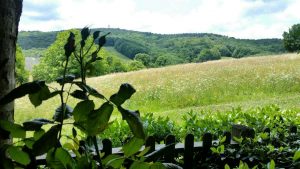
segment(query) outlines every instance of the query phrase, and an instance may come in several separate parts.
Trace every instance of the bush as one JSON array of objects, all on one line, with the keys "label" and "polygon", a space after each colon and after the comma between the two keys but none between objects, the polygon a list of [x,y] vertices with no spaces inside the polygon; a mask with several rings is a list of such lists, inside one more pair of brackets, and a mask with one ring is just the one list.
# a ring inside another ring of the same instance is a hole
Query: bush
[{"label": "bush", "polygon": [[152,59],[150,55],[143,53],[139,53],[135,55],[134,60],[141,62],[144,66],[149,67],[151,62],[152,62]]},{"label": "bush", "polygon": [[197,58],[197,62],[198,61],[202,62],[212,60],[217,60],[221,59],[221,55],[218,49],[217,48],[213,48],[211,49],[203,49],[200,53]]},{"label": "bush", "polygon": [[128,70],[130,71],[134,71],[139,70],[145,68],[145,67],[142,62],[135,60],[131,62],[130,62],[128,66]]}]

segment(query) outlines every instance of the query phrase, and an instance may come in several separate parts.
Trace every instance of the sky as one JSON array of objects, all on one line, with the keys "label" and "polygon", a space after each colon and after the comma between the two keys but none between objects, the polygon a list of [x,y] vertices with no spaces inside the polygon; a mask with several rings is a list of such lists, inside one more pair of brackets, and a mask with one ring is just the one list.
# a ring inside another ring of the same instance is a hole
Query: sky
[{"label": "sky", "polygon": [[255,39],[270,38],[282,38],[282,33],[290,28],[294,24],[300,23],[300,0],[23,0],[23,11],[20,22],[19,30],[28,31],[38,30],[41,31],[52,31],[69,29],[74,28],[81,28],[88,26],[91,28],[117,28],[147,32],[166,34],[183,33],[214,33],[239,38]]}]

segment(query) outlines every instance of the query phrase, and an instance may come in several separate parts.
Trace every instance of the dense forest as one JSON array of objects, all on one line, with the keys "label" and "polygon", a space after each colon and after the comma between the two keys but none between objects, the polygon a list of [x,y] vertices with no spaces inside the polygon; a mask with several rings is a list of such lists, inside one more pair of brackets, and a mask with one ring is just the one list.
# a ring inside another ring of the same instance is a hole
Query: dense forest
[{"label": "dense forest", "polygon": [[[100,54],[102,59],[102,62],[96,62],[89,70],[88,76],[96,76],[116,72],[124,72],[142,69],[146,67],[159,67],[176,64],[196,62],[202,62],[210,60],[217,60],[223,57],[242,58],[242,57],[282,53],[285,52],[282,39],[261,39],[257,40],[241,39],[214,34],[206,33],[165,34],[159,34],[144,32],[132,31],[121,29],[97,28],[91,32],[100,31],[102,35],[111,32],[106,38],[105,46]],[[69,34],[69,30],[65,31],[44,32],[34,31],[27,32],[21,31],[18,38],[18,44],[22,47],[25,57],[41,57],[40,64],[34,66],[32,74],[34,79],[47,79],[47,81],[54,81],[62,72],[61,64],[64,63],[63,50],[60,46],[65,43],[65,40]],[[79,70],[76,65],[71,71],[73,74],[78,75]]]},{"label": "dense forest", "polygon": [[[205,61],[219,59],[224,56],[229,57],[239,58],[252,55],[261,55],[279,53],[285,52],[281,39],[261,39],[257,40],[241,39],[214,34],[206,33],[196,33],[174,34],[158,34],[146,32],[131,31],[122,29],[102,28],[92,30],[99,30],[103,32],[112,32],[107,38],[106,46],[112,47],[119,52],[131,59],[135,59],[142,62],[146,67],[156,67],[174,64]],[[46,48],[52,44],[55,40],[58,32],[37,32],[39,31],[25,32],[23,31],[19,33],[18,42],[22,48],[27,50],[31,49],[41,49]]]}]

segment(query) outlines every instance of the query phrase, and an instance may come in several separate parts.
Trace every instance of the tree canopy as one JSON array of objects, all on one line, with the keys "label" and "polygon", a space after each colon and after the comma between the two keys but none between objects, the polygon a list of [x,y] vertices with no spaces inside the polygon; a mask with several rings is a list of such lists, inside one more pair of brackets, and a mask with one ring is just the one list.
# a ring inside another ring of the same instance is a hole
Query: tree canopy
[{"label": "tree canopy", "polygon": [[[188,63],[197,61],[202,50],[207,49],[217,50],[222,56],[239,58],[247,56],[261,54],[259,55],[281,53],[285,51],[282,40],[280,39],[261,39],[257,40],[243,39],[237,39],[230,37],[215,34],[203,33],[173,34],[157,34],[146,32],[140,32],[120,29],[104,28],[100,28],[98,29],[94,29],[94,31],[98,30],[104,32],[112,32],[107,38],[105,46],[108,47],[113,48],[120,53],[128,58],[140,61],[147,67],[156,67],[173,64]],[[44,36],[43,32],[32,32],[32,36],[30,32],[20,32],[20,41],[25,42],[30,41],[39,34]],[[43,48],[45,45],[38,46],[33,44],[31,48]],[[173,56],[166,60],[166,57]],[[55,34],[58,32],[49,32]],[[50,42],[50,38],[46,40]],[[140,54],[146,54],[144,55],[138,55]]]},{"label": "tree canopy", "polygon": [[17,84],[21,84],[27,82],[28,82],[29,74],[30,73],[26,70],[25,69],[25,58],[22,52],[21,46],[17,45],[16,50],[16,79]]},{"label": "tree canopy", "polygon": [[[54,43],[50,46],[47,49],[43,54],[40,60],[40,63],[33,68],[33,72],[32,74],[34,79],[45,79],[50,82],[58,78],[62,74],[63,70],[63,63],[66,61],[64,55],[64,50],[63,45],[68,36],[70,31],[74,32],[78,36],[80,34],[79,30],[74,29],[67,31],[59,32]],[[107,50],[103,48],[98,55],[103,59],[99,62],[98,60],[90,65],[87,70],[87,76],[97,76],[113,72],[127,71],[127,65]],[[76,62],[75,58],[71,56],[70,61],[72,64],[68,68],[68,72],[72,73],[78,78],[80,74],[79,66]],[[88,43],[92,43],[92,39],[88,39],[86,47],[87,48],[89,47]]]},{"label": "tree canopy", "polygon": [[300,24],[296,24],[294,25],[290,28],[288,32],[284,32],[283,35],[283,40],[284,46],[286,50],[292,52],[299,51],[300,49]]}]

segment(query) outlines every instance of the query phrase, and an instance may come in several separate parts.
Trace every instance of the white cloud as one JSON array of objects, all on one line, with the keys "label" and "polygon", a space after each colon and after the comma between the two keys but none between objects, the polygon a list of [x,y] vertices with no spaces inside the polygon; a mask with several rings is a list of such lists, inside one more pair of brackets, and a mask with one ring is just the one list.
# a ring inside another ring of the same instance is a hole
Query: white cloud
[{"label": "white cloud", "polygon": [[[200,0],[173,0],[157,1],[155,0],[150,3],[146,0],[71,0],[57,1],[43,0],[39,1],[35,0],[29,2],[39,4],[57,4],[56,12],[59,16],[54,19],[44,20],[34,20],[33,16],[39,15],[38,11],[26,11],[25,7],[22,15],[20,26],[20,30],[41,30],[46,31],[85,27],[83,26],[100,27],[111,27],[128,29],[158,33],[172,33],[201,32],[215,33],[242,38],[280,38],[283,31],[287,30],[290,26],[300,22],[299,10],[300,6],[300,2],[296,0],[286,0],[288,1],[277,0],[275,5],[270,4],[276,1],[269,2],[261,0],[233,0],[229,1],[221,0],[212,0],[208,1]],[[282,1],[288,3],[281,8]],[[24,1],[25,6],[29,0]],[[45,15],[44,18],[52,16]]]}]

